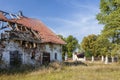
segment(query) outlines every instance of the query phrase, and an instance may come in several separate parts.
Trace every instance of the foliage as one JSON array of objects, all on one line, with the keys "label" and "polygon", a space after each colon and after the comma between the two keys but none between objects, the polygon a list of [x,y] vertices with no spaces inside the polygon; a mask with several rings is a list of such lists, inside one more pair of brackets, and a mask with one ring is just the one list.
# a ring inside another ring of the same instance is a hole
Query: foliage
[{"label": "foliage", "polygon": [[100,56],[103,56],[110,55],[111,45],[110,41],[105,37],[101,35],[97,38],[97,39],[95,43],[96,44],[96,48],[98,51]]},{"label": "foliage", "polygon": [[66,38],[65,38],[61,35],[58,36],[62,38],[60,39],[63,39],[66,43],[67,44],[63,45],[63,50],[62,48],[63,56],[64,58],[66,52],[68,55],[68,57],[72,57],[72,53],[78,48],[78,40],[74,37],[71,35],[70,35]]},{"label": "foliage", "polygon": [[78,44],[78,53],[80,53],[84,52],[84,49],[83,49],[81,44],[82,43]]},{"label": "foliage", "polygon": [[[99,50],[101,55],[108,55],[115,56],[117,53],[116,54],[117,50],[117,49],[120,44],[120,13],[119,15],[120,11],[120,0],[100,0],[100,13],[98,13],[96,17],[98,20],[100,24],[104,24],[104,29],[103,27],[102,33],[98,39],[96,44],[99,46],[97,46]],[[117,44],[117,48],[116,46]]]},{"label": "foliage", "polygon": [[113,48],[111,52],[111,56],[116,56],[114,55],[120,56],[120,45],[115,44],[114,43]]},{"label": "foliage", "polygon": [[67,49],[68,57],[72,57],[72,53],[78,48],[78,40],[74,37],[71,35],[70,35],[66,38],[67,46],[66,44]]},{"label": "foliage", "polygon": [[103,31],[102,30],[102,35],[110,39],[112,43],[115,43],[120,44],[120,13],[119,15],[120,11],[120,0],[101,0],[100,5],[100,12],[97,16],[97,18],[99,22],[100,23],[105,25]]},{"label": "foliage", "polygon": [[92,53],[88,51],[86,51],[85,54],[85,56],[89,58],[92,57]]},{"label": "foliage", "polygon": [[96,43],[97,37],[97,36],[93,34],[90,35],[86,36],[88,37],[84,37],[84,39],[83,39],[81,44],[83,49],[85,50],[86,55],[88,55],[92,54],[93,56],[97,56],[97,51],[95,41]]}]

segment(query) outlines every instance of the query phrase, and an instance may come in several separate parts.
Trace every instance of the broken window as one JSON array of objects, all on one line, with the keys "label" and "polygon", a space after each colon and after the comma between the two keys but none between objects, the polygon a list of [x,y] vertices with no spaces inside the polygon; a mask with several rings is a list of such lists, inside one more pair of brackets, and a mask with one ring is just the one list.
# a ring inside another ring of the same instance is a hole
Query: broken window
[{"label": "broken window", "polygon": [[33,51],[31,57],[31,59],[35,59],[35,51]]},{"label": "broken window", "polygon": [[55,60],[57,60],[57,53],[55,53]]}]

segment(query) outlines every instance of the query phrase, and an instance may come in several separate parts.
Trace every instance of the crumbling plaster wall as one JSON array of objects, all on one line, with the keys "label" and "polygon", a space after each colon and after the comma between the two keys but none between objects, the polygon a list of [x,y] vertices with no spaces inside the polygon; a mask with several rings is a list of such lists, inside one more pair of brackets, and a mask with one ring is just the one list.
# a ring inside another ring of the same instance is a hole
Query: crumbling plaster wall
[{"label": "crumbling plaster wall", "polygon": [[9,65],[10,63],[10,51],[13,51],[18,50],[20,55],[21,54],[22,54],[23,51],[22,50],[16,43],[10,42],[6,42],[5,44],[5,48],[3,52],[2,60],[3,60],[5,64]]},{"label": "crumbling plaster wall", "polygon": [[[17,43],[13,41],[9,41],[11,42],[6,42],[5,45],[6,45],[3,52],[2,60],[3,60],[5,64],[9,66],[10,62],[10,51],[16,51],[16,50],[20,52],[18,53],[22,55],[22,59],[21,57],[22,61],[22,64],[33,64],[31,65],[37,64],[41,64],[42,62],[42,55],[43,53],[41,52],[46,52],[50,53],[50,61],[55,61],[56,60],[55,57],[55,53],[57,53],[57,61],[60,61],[61,63],[62,59],[62,46],[57,44],[42,44],[43,46],[42,47],[40,46],[41,44],[37,45],[37,48],[36,49],[26,48],[23,47]],[[33,50],[35,50],[35,59],[31,59],[31,55]]]},{"label": "crumbling plaster wall", "polygon": [[26,49],[19,45],[19,44],[12,41],[11,40],[8,44],[6,41],[6,46],[3,52],[2,60],[3,60],[5,64],[9,65],[10,63],[10,51],[15,51],[16,50],[20,52],[18,53],[22,55],[22,64],[36,64],[34,63],[39,62],[37,60],[39,55],[40,57],[40,53],[39,49],[37,49],[35,50],[36,54],[35,55],[35,59],[31,59],[31,51],[32,53],[33,49]]}]

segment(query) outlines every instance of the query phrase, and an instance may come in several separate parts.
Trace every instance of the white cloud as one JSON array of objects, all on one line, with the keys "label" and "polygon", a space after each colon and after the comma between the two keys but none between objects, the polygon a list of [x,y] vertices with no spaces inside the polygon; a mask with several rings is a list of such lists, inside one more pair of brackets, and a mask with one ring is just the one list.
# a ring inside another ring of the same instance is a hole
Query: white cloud
[{"label": "white cloud", "polygon": [[58,18],[60,17],[50,18],[50,17],[45,19],[48,21],[50,21],[48,22],[55,24],[50,26],[52,28],[54,26],[55,26],[54,28],[54,32],[55,30],[57,34],[61,34],[65,36],[72,35],[76,37],[77,37],[78,40],[81,41],[83,37],[88,35],[91,34],[99,34],[102,29],[102,25],[99,25],[97,19],[96,21],[95,16],[91,15],[88,16],[84,15],[81,17],[78,15],[79,16],[75,19],[71,19],[74,18],[71,16],[73,18],[70,19]]}]

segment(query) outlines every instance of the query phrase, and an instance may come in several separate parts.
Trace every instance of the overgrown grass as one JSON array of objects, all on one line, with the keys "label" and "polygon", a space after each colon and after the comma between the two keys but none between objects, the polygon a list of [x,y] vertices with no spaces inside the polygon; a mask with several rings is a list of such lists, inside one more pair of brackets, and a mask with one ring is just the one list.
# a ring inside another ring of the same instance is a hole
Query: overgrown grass
[{"label": "overgrown grass", "polygon": [[48,66],[43,66],[40,68],[28,69],[28,71],[15,72],[14,74],[10,74],[10,72],[5,71],[7,72],[1,73],[4,71],[0,72],[0,80],[119,80],[120,78],[120,64],[116,63],[110,64],[105,65],[105,64],[99,62],[89,63],[87,62],[86,64],[88,65],[83,64],[79,62],[75,62],[77,63],[63,63],[65,64],[57,63],[52,63]]}]

